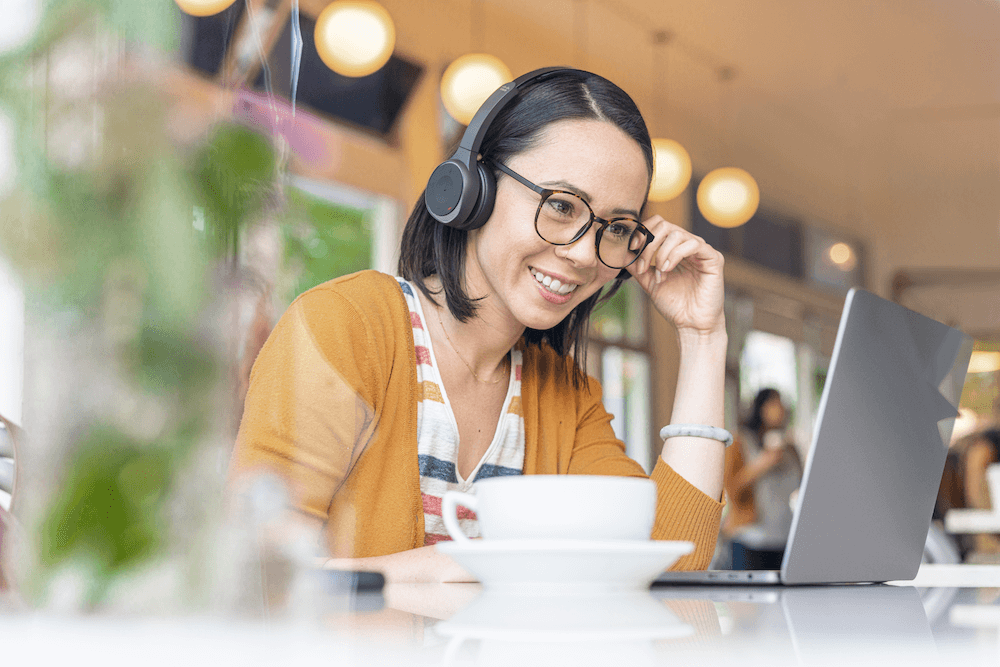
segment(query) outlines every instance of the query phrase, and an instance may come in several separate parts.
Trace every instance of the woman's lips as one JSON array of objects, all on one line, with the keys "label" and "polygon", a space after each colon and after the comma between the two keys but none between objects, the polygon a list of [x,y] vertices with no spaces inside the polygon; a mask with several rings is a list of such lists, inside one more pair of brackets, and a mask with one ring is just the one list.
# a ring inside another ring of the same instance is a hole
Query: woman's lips
[{"label": "woman's lips", "polygon": [[578,285],[571,283],[564,283],[558,279],[536,269],[532,268],[531,273],[538,287],[540,294],[548,301],[555,304],[563,304],[569,301]]}]

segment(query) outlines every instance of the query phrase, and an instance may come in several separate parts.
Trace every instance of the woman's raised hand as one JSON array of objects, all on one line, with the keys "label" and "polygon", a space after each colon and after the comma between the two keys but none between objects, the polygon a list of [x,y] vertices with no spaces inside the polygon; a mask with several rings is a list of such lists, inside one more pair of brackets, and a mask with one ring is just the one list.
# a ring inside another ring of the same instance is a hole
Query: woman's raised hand
[{"label": "woman's raised hand", "polygon": [[636,262],[626,268],[649,295],[659,313],[672,322],[678,330],[702,334],[720,333],[725,329],[724,313],[723,255],[699,237],[657,215],[643,222],[655,237]]}]

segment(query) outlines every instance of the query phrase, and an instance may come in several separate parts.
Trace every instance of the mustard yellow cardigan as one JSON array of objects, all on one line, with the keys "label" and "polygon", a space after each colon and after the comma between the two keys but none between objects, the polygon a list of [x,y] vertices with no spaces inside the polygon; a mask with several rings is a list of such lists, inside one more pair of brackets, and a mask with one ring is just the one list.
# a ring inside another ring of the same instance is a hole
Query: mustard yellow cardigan
[{"label": "mustard yellow cardigan", "polygon": [[[417,455],[417,395],[416,362],[409,313],[396,279],[370,270],[334,279],[302,294],[286,311],[261,350],[253,368],[232,463],[232,476],[263,469],[276,474],[286,482],[297,510],[324,522],[324,536],[331,555],[360,557],[383,555],[423,546],[424,530]],[[572,360],[558,355],[549,347],[523,346],[522,407],[525,424],[524,474],[581,474],[645,476],[641,466],[625,455],[623,443],[616,438],[601,400],[600,385],[591,378],[588,388],[575,389],[569,379]],[[711,562],[723,505],[694,487],[659,459],[651,475],[659,491],[653,539],[693,541],[697,549],[674,565],[676,569],[703,569]]]}]

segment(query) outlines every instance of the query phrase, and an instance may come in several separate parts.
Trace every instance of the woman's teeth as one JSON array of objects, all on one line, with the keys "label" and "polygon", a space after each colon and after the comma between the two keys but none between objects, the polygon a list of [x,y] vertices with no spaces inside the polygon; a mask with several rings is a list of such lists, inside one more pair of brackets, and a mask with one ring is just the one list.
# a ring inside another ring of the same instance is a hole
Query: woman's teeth
[{"label": "woman's teeth", "polygon": [[532,269],[532,274],[538,283],[542,285],[549,291],[557,294],[564,295],[574,291],[577,285],[573,284],[563,284],[558,280]]}]

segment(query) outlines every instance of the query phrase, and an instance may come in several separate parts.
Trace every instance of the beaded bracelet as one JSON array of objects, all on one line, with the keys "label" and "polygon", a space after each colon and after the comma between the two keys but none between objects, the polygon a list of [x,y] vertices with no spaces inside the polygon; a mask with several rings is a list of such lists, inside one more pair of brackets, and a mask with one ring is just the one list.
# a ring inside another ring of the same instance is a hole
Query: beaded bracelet
[{"label": "beaded bracelet", "polygon": [[721,441],[727,447],[732,444],[734,440],[733,436],[728,430],[721,428],[712,426],[692,424],[672,424],[663,427],[660,431],[660,435],[661,439],[679,436],[689,436],[698,437]]}]

